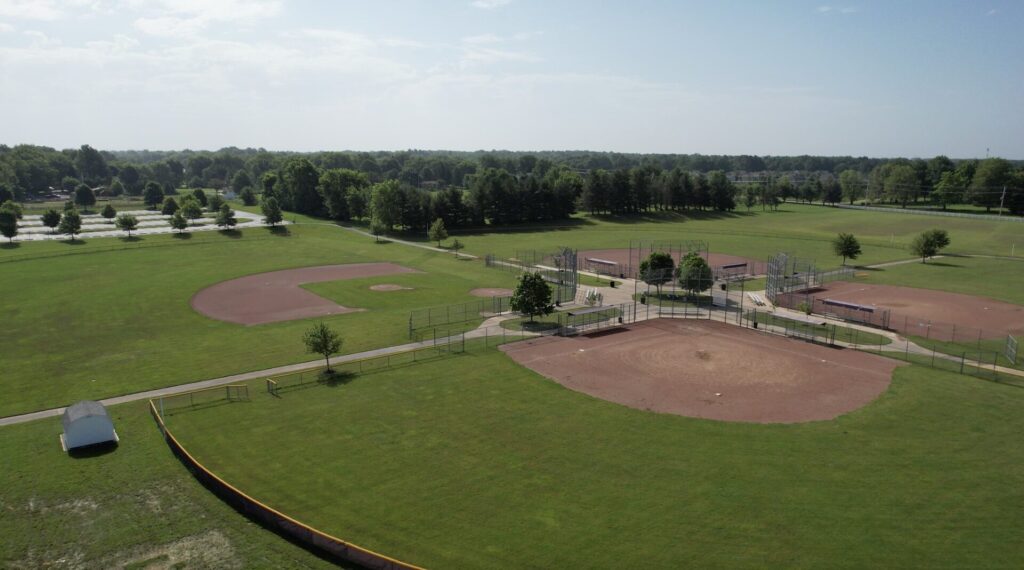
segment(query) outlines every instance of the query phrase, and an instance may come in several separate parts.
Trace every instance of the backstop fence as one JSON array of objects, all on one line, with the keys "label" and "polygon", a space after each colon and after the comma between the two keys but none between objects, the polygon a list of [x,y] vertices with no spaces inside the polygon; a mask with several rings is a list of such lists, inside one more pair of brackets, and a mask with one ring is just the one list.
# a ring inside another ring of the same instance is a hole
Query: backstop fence
[{"label": "backstop fence", "polygon": [[410,313],[408,326],[409,338],[423,337],[423,330],[461,323],[465,323],[511,312],[511,297],[496,297],[498,296],[469,302],[414,310]]},{"label": "backstop fence", "polygon": [[579,267],[578,252],[574,249],[566,247],[559,247],[553,252],[542,252],[535,250],[516,250],[513,257],[502,258],[494,254],[487,254],[484,258],[486,266],[507,272],[519,274],[529,272],[537,272],[551,285],[554,303],[571,303],[576,297],[579,286]]},{"label": "backstop fence", "polygon": [[1006,344],[1004,351],[1005,357],[1012,367],[1017,364],[1018,344],[1017,339],[1012,335],[1007,335]]}]

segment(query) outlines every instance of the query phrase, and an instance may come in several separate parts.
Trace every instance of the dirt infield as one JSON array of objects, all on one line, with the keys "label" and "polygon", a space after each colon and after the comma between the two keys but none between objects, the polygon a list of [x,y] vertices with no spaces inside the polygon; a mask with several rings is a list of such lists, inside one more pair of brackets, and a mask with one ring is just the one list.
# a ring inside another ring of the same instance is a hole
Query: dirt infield
[{"label": "dirt infield", "polygon": [[[603,249],[601,250],[588,250],[579,252],[578,257],[581,269],[590,270],[588,258],[610,261],[619,265],[618,271],[629,272],[630,262],[630,249]],[[754,273],[762,273],[765,262],[749,258],[719,253],[709,253],[707,258],[709,266],[714,267],[743,263],[747,263]],[[633,259],[633,263],[638,266],[640,261]],[[674,259],[678,264],[679,258]]]},{"label": "dirt infield", "polygon": [[[830,299],[877,307],[891,310],[890,327],[899,329],[919,327],[918,321],[933,321],[939,323],[950,323],[965,328],[982,329],[994,335],[1024,332],[1024,307],[987,298],[948,292],[916,288],[837,281],[810,292],[816,299]],[[906,320],[916,321],[908,325]],[[924,332],[913,332],[924,336]]]},{"label": "dirt infield", "polygon": [[391,263],[367,263],[361,264],[336,265],[313,267],[262,273],[222,282],[199,291],[190,301],[193,309],[211,318],[239,324],[252,325],[353,312],[361,309],[345,307],[298,287],[302,284],[406,273],[418,273],[415,270]]},{"label": "dirt infield", "polygon": [[503,288],[476,288],[469,292],[472,296],[489,298],[492,297],[505,297],[513,295],[513,289]]},{"label": "dirt infield", "polygon": [[831,419],[869,404],[887,389],[897,361],[852,350],[835,349],[710,321],[674,319],[660,319],[596,335],[520,342],[500,347],[515,361],[575,391],[639,409],[716,420],[767,423],[790,423]]}]

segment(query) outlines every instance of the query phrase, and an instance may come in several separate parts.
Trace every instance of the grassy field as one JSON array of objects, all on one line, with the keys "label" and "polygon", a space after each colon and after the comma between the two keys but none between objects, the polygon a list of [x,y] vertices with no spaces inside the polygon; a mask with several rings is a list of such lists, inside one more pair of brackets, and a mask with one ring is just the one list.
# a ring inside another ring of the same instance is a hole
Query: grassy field
[{"label": "grassy field", "polygon": [[[148,235],[137,248],[100,251],[122,245],[117,239],[90,240],[80,247],[57,242],[23,245],[17,256],[29,249],[40,258],[3,263],[0,253],[2,313],[0,374],[7,396],[0,401],[0,416],[67,404],[78,399],[92,399],[316,358],[304,353],[300,335],[310,324],[309,319],[247,327],[209,319],[192,310],[188,301],[198,290],[223,280],[276,269],[329,264],[389,261],[424,271],[424,275],[383,277],[379,282],[408,282],[418,290],[374,293],[366,288],[377,280],[317,284],[310,287],[348,306],[365,306],[372,310],[325,318],[345,337],[344,353],[408,342],[408,311],[415,307],[474,300],[467,292],[474,287],[511,287],[514,275],[488,269],[479,261],[456,261],[454,257],[392,243],[375,244],[372,240],[332,226],[294,226],[288,235],[276,235],[260,229],[245,230],[240,238],[213,232],[188,239]],[[69,249],[86,253],[67,255]]]},{"label": "grassy field", "polygon": [[329,563],[248,521],[201,486],[170,452],[148,412],[148,404],[141,402],[109,408],[122,442],[116,450],[105,454],[72,459],[60,449],[58,438],[61,428],[59,417],[0,428],[0,456],[4,457],[0,478],[0,568],[334,568]]},{"label": "grassy field", "polygon": [[1024,421],[1019,412],[1024,396],[1021,389],[915,366],[898,368],[891,389],[872,405],[832,421],[787,425],[725,423],[641,412],[569,391],[516,365],[495,350],[473,352],[436,362],[356,377],[341,385],[297,390],[277,399],[253,389],[253,402],[171,415],[169,425],[187,447],[210,468],[272,506],[360,544],[429,567],[614,567],[626,560],[643,560],[646,567],[814,568],[913,567],[1021,567],[1024,553],[1017,538],[1024,529],[1017,507],[1024,499],[1024,447],[1015,443]]},{"label": "grassy field", "polygon": [[[816,259],[821,267],[839,266],[842,261],[831,252],[830,240],[839,232],[850,232],[858,236],[864,251],[857,264],[869,264],[911,257],[906,246],[915,235],[925,230],[938,227],[948,230],[952,240],[949,252],[997,255],[1010,255],[1014,243],[1018,256],[1024,257],[1024,223],[936,217],[910,214],[867,212],[786,203],[778,212],[742,211],[727,213],[708,212],[656,213],[634,218],[617,218],[578,216],[568,221],[545,226],[530,226],[512,229],[516,239],[509,239],[509,231],[456,231],[452,233],[466,244],[467,252],[479,255],[490,253],[509,256],[517,249],[551,250],[560,245],[586,249],[627,248],[631,239],[657,239],[672,240],[703,239],[709,242],[711,251],[765,259],[770,255],[782,251]],[[425,240],[425,236],[413,235],[408,238]]]}]

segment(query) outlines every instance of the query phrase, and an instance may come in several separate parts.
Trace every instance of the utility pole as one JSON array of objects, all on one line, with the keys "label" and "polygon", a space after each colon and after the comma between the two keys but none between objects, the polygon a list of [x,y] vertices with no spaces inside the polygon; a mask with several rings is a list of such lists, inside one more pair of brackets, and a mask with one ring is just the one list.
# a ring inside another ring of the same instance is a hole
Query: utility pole
[{"label": "utility pole", "polygon": [[1006,190],[1006,186],[1004,185],[1002,192],[1001,197],[998,216],[1001,216],[1003,211],[1004,201],[1005,203]]}]

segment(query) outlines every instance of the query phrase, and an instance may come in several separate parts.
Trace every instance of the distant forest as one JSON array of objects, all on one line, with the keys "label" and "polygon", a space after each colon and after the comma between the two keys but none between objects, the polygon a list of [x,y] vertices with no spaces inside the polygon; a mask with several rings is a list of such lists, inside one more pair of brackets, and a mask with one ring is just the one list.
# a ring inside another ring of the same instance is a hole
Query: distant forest
[{"label": "distant forest", "polygon": [[289,152],[228,148],[212,151],[99,151],[88,145],[62,150],[30,145],[0,146],[0,202],[58,198],[89,190],[100,196],[144,196],[148,204],[190,188],[211,188],[228,191],[252,206],[273,196],[284,210],[341,220],[368,219],[385,228],[425,229],[438,217],[449,227],[533,222],[566,218],[580,210],[596,214],[628,215],[656,210],[775,208],[783,201],[913,204],[926,203],[944,208],[956,204],[969,204],[990,210],[1002,205],[1016,215],[1024,215],[1024,170],[1021,162],[1001,159],[955,160],[940,156],[929,159],[883,159],[862,157],[636,154],[572,151],[514,152],[509,151]]}]

